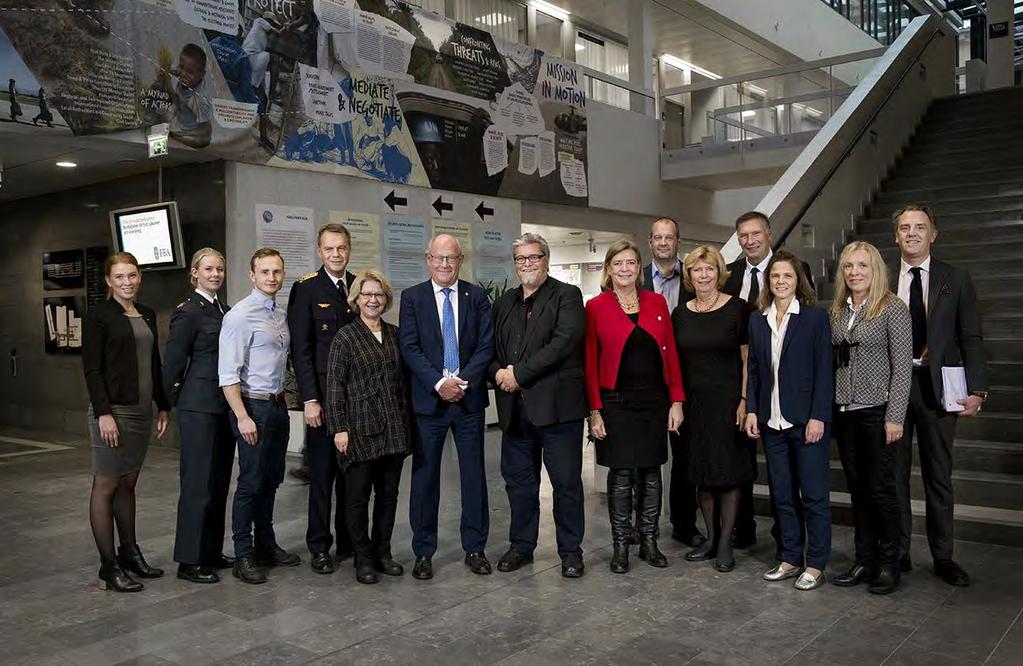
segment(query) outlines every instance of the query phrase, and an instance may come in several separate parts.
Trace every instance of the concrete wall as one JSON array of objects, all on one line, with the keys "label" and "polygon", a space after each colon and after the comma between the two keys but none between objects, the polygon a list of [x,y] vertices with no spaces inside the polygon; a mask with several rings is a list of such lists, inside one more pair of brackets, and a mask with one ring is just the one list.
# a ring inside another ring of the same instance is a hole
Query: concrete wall
[{"label": "concrete wall", "polygon": [[[0,235],[6,240],[0,247],[0,349],[5,358],[0,377],[0,425],[79,434],[87,433],[86,414],[88,403],[80,356],[45,355],[41,306],[43,297],[84,295],[85,291],[42,291],[42,252],[105,245],[112,247],[108,211],[158,201],[157,173],[151,173],[0,205]],[[219,162],[166,169],[163,176],[163,199],[178,202],[186,258],[200,246],[224,247],[223,165]],[[171,311],[189,290],[186,270],[170,270],[144,273],[139,301],[156,309],[161,345],[165,344]],[[8,359],[12,349],[17,349],[18,377],[13,377]],[[164,442],[173,443],[178,439],[175,426]]]}]

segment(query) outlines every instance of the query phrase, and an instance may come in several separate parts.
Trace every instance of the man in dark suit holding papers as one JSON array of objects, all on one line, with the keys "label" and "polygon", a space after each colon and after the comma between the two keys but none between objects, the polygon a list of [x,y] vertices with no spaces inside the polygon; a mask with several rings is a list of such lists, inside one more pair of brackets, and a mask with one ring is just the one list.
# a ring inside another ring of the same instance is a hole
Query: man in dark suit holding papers
[{"label": "man in dark suit holding papers", "polygon": [[[901,516],[901,570],[910,571],[909,545],[912,526],[909,479],[912,463],[912,438],[916,431],[926,505],[926,527],[936,575],[950,585],[967,586],[971,580],[953,559],[953,515],[952,454],[957,416],[971,417],[977,414],[987,396],[988,383],[979,307],[975,291],[968,273],[931,257],[930,248],[938,234],[932,213],[927,206],[913,204],[903,207],[893,215],[894,230],[901,257],[891,276],[899,297],[909,306],[913,325],[913,381],[903,437],[899,442],[897,495]],[[963,410],[950,412],[944,409],[942,367],[963,366],[969,395],[956,401]]]}]

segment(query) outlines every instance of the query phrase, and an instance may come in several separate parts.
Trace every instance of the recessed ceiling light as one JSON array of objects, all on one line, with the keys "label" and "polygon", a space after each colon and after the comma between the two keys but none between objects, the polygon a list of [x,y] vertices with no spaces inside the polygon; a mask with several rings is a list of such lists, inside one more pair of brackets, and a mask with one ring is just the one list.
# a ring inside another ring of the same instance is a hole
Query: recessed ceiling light
[{"label": "recessed ceiling light", "polygon": [[63,168],[73,168],[78,167],[76,163],[69,161],[56,161],[56,166]]}]

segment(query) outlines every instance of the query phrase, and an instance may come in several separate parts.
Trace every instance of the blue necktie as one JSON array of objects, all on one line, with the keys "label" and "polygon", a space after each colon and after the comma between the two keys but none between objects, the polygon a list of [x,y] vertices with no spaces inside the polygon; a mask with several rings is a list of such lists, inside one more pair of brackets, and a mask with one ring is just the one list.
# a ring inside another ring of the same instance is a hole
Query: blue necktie
[{"label": "blue necktie", "polygon": [[450,295],[453,290],[450,288],[445,288],[441,290],[444,294],[442,330],[444,342],[444,368],[451,374],[457,374],[459,367],[459,358],[455,319],[453,304],[450,299]]}]

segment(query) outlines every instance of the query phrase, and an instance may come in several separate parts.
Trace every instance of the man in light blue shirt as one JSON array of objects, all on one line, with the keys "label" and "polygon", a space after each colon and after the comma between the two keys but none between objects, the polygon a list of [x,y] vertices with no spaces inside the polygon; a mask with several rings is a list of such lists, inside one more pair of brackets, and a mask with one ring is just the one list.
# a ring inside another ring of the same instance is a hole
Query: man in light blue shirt
[{"label": "man in light blue shirt", "polygon": [[250,259],[250,278],[254,287],[250,295],[236,304],[224,317],[220,335],[218,368],[219,382],[231,409],[230,422],[238,450],[239,472],[234,500],[232,525],[235,550],[234,576],[246,583],[256,584],[266,582],[266,566],[298,566],[300,558],[277,545],[272,522],[276,489],[283,480],[289,433],[289,418],[284,399],[284,377],[290,338],[284,307],[278,307],[274,299],[285,279],[283,259],[276,249],[262,247]]}]

